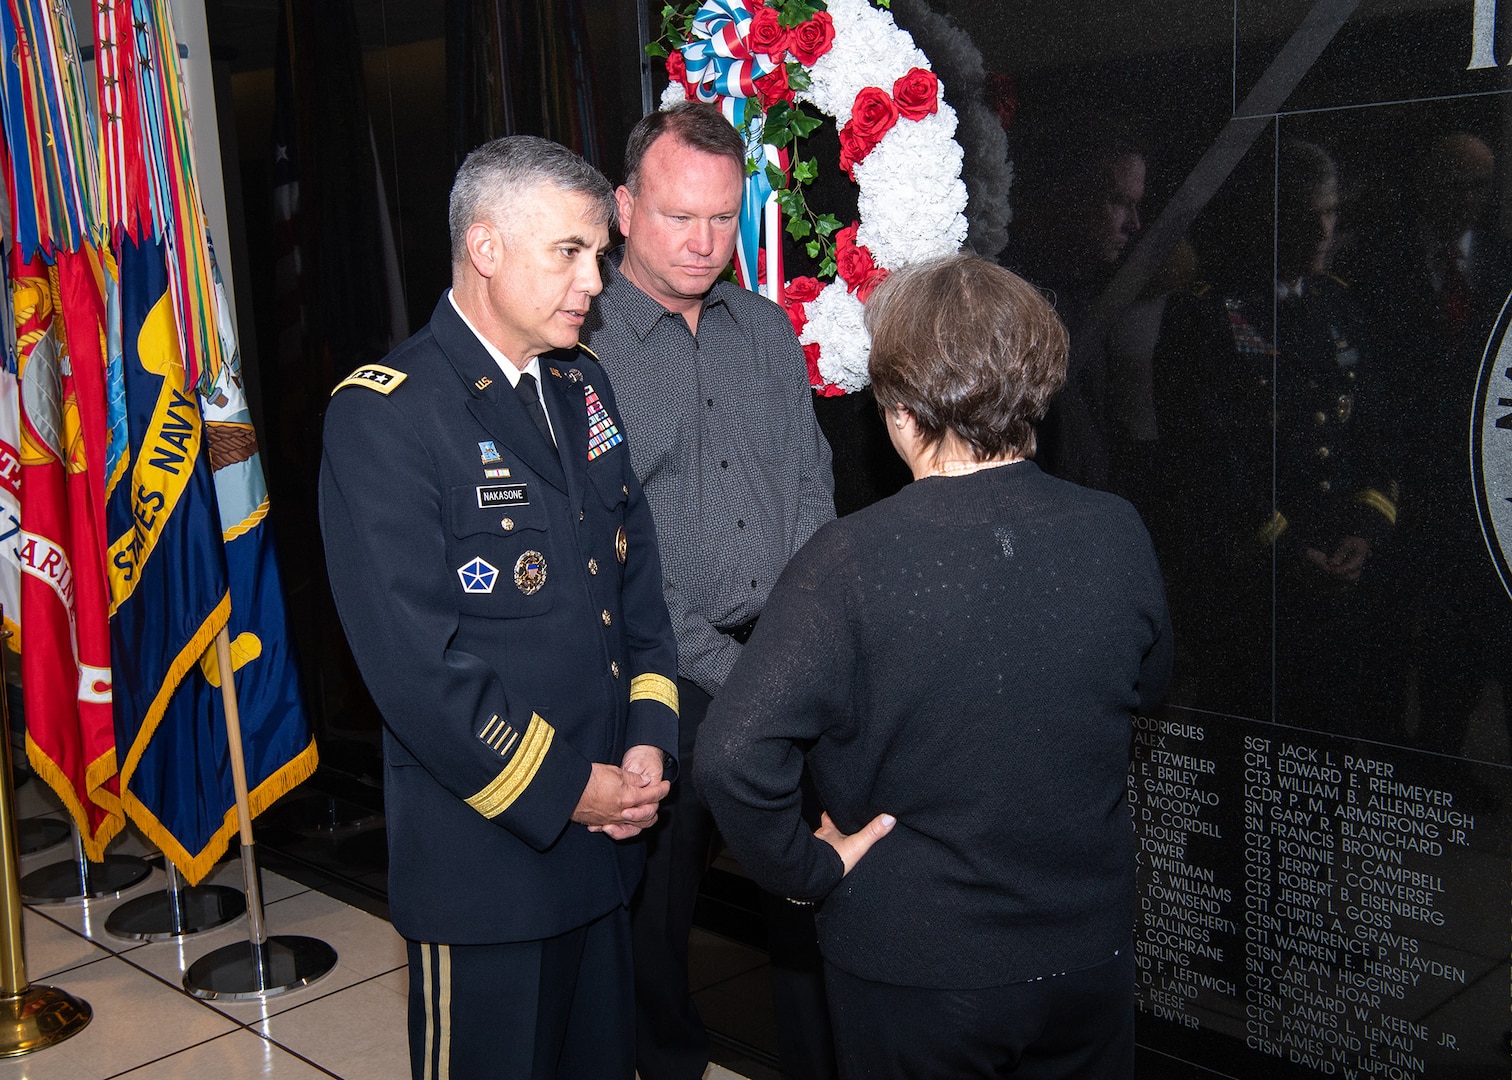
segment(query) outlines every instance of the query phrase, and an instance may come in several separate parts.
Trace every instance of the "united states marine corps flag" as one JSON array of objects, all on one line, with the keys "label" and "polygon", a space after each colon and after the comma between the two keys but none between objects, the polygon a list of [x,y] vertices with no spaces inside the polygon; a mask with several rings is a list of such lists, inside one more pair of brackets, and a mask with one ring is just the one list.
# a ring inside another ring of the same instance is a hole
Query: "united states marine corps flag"
[{"label": "united states marine corps flag", "polygon": [[87,100],[69,8],[33,0],[8,0],[0,10],[0,108],[4,125],[7,253],[17,355],[13,460],[0,448],[0,482],[20,495],[19,529],[3,521],[7,551],[20,571],[19,615],[28,756],[33,767],[53,787],[78,824],[86,854],[97,860],[122,825],[110,700],[110,668],[104,548],[103,471],[105,467],[104,341],[106,317],[94,153]]},{"label": "united states marine corps flag", "polygon": [[104,379],[101,353],[104,330],[103,286],[99,258],[88,247],[82,252],[60,254],[56,265],[12,259],[12,300],[17,331],[20,403],[19,438],[21,529],[13,540],[21,572],[21,645],[28,756],[33,767],[56,791],[79,826],[87,856],[101,860],[106,844],[122,827],[111,711],[111,675],[103,553]]}]

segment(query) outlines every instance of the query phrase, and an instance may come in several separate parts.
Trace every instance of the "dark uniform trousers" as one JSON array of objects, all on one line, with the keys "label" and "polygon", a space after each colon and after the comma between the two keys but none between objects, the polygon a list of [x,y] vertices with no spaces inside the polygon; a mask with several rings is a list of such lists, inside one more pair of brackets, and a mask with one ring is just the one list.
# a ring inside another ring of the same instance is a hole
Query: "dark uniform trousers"
[{"label": "dark uniform trousers", "polygon": [[415,1077],[558,1077],[564,1080],[632,1080],[633,998],[627,907],[640,878],[644,844],[617,841],[569,820],[597,762],[618,765],[631,745],[677,751],[676,653],[651,515],[629,462],[612,389],[597,363],[572,351],[542,355],[540,396],[557,442],[544,438],[500,369],[445,297],[427,327],[378,364],[363,366],[339,386],[327,410],[321,480],[321,520],[332,592],[357,664],[384,719],[384,790],[388,824],[390,914],[411,946]]},{"label": "dark uniform trousers", "polygon": [[[633,998],[628,910],[620,908],[588,925],[545,940],[491,945],[450,945],[407,941],[410,972],[409,1024],[412,1076],[429,1080],[532,1080],[626,1078],[633,1076]],[[452,1002],[487,1002],[487,1010],[469,1009],[454,1023]]]}]

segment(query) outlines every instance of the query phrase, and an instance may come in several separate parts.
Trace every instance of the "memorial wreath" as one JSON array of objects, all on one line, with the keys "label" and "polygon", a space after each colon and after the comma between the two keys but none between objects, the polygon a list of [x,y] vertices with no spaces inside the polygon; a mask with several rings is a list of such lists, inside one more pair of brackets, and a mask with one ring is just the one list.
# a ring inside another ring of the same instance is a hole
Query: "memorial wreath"
[{"label": "memorial wreath", "polygon": [[[967,237],[967,190],[961,179],[963,152],[955,137],[957,120],[925,55],[893,19],[886,0],[704,0],[698,3],[669,3],[663,10],[662,38],[647,50],[665,59],[669,81],[662,106],[691,98],[718,105],[747,140],[747,178],[736,255],[737,278],[749,288],[766,280],[766,294],[785,307],[804,348],[812,384],[822,396],[853,392],[867,385],[868,338],[863,325],[863,303],[888,272],[909,263],[957,251]],[[808,107],[834,119],[840,142],[838,167],[858,185],[857,220],[848,224],[809,207],[804,190],[819,175],[820,163],[801,157],[802,141],[823,122]],[[817,276],[783,281],[780,221],[786,217],[785,231],[817,263]]]}]

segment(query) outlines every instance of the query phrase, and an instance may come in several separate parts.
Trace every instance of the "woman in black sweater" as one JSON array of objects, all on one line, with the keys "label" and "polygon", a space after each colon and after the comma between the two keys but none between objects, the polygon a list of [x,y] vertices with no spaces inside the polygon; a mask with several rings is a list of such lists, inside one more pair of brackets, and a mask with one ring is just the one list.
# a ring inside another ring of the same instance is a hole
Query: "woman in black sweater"
[{"label": "woman in black sweater", "polygon": [[[1066,334],[1045,300],[1023,280],[977,257],[960,255],[900,271],[881,286],[868,305],[872,379],[893,441],[916,480],[897,495],[824,527],[793,559],[770,598],[758,628],[700,731],[695,778],[736,856],[759,883],[777,894],[815,903],[843,1077],[1130,1077],[1133,1060],[1134,843],[1125,787],[1133,715],[1158,705],[1170,672],[1171,638],[1159,570],[1140,518],[1126,501],[1048,477],[1033,464],[1034,428],[1065,375]],[[817,834],[801,818],[799,779],[805,757],[827,814]]]}]

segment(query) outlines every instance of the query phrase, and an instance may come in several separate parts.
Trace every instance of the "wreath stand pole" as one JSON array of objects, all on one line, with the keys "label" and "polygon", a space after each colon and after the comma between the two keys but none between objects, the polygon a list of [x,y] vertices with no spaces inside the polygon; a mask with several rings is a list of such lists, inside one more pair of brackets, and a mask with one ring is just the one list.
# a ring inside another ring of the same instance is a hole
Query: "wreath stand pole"
[{"label": "wreath stand pole", "polygon": [[[29,984],[25,967],[22,922],[23,906],[17,868],[19,855],[13,792],[9,714],[4,695],[0,693],[0,863],[4,863],[0,883],[0,1058],[20,1056],[58,1043],[81,1031],[93,1017],[88,1003],[54,987]],[[0,685],[4,675],[4,649],[0,646]],[[0,630],[0,638],[9,638],[12,632]]]},{"label": "wreath stand pole", "polygon": [[270,938],[266,932],[253,833],[228,628],[223,626],[214,641],[219,666],[238,821],[249,933],[249,941],[225,946],[200,958],[184,973],[184,987],[191,995],[208,1000],[239,1000],[268,997],[304,987],[333,969],[338,955],[325,941],[308,937],[284,935]]}]

